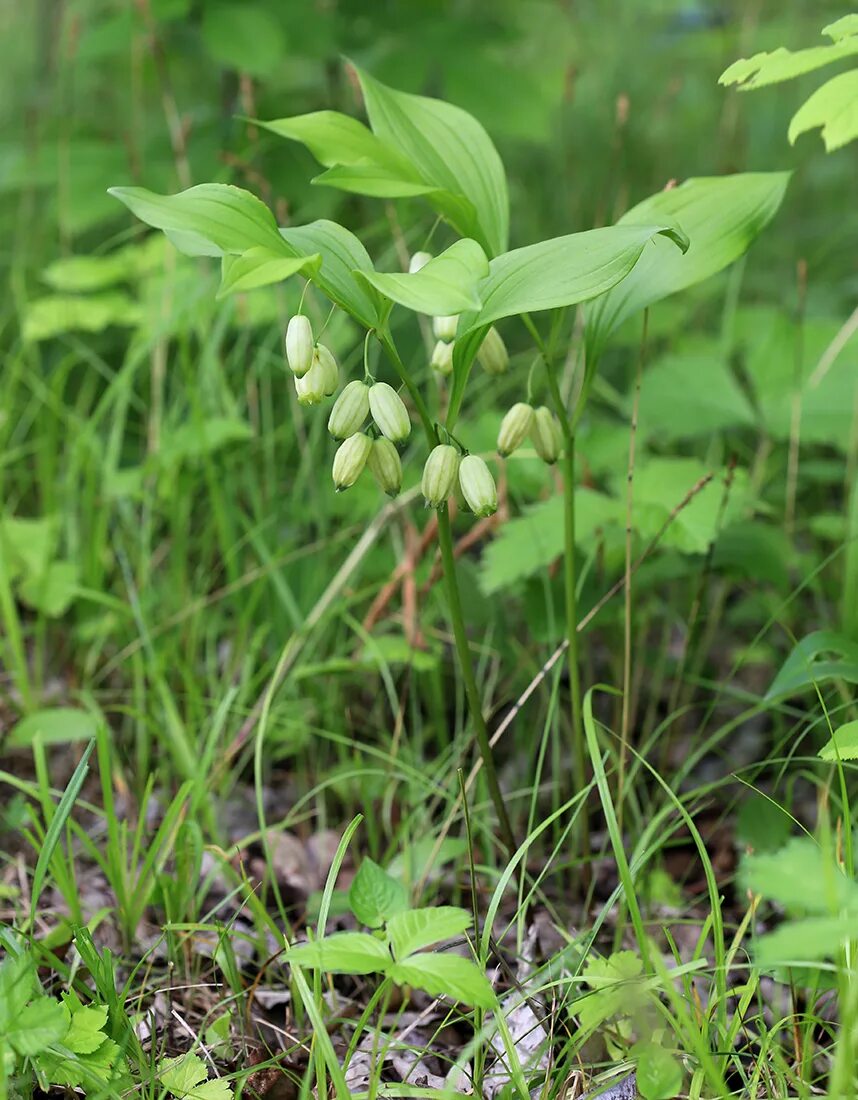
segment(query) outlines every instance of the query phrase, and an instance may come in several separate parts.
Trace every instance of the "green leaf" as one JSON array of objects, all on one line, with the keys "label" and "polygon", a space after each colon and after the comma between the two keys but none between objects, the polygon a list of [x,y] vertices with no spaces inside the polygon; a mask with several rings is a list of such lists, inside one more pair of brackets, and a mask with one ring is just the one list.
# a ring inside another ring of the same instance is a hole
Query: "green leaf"
[{"label": "green leaf", "polygon": [[291,255],[305,258],[317,255],[321,256],[321,267],[310,275],[311,279],[331,300],[353,316],[365,327],[372,328],[378,325],[383,314],[382,304],[377,292],[364,281],[359,281],[355,276],[356,270],[368,275],[374,271],[372,261],[360,241],[350,232],[336,223],[326,220],[320,220],[304,226],[284,228],[279,231]]},{"label": "green leaf", "polygon": [[284,60],[287,53],[287,43],[280,21],[276,18],[270,5],[244,0],[232,3],[219,0],[204,5],[201,30],[204,44],[213,58],[227,67],[256,76],[269,76]]},{"label": "green leaf", "polygon": [[631,1015],[641,1003],[644,992],[642,977],[642,961],[633,951],[619,951],[606,958],[591,955],[581,974],[592,991],[576,1002],[574,1008],[583,1029],[589,1032],[611,1017]]},{"label": "green leaf", "polygon": [[687,241],[673,228],[655,220],[649,225],[635,224],[612,226],[550,239],[505,253],[491,260],[488,277],[480,288],[482,307],[474,318],[470,318],[462,331],[467,332],[505,317],[566,306],[585,301],[605,292],[627,276],[638,262],[647,244],[661,235],[668,240],[667,249],[687,249]]},{"label": "green leaf", "polygon": [[301,142],[322,165],[328,168],[339,166],[359,166],[363,168],[386,168],[398,172],[400,177],[420,184],[419,178],[407,159],[376,136],[361,122],[349,116],[330,110],[323,110],[302,115],[268,121],[253,120],[254,124],[285,138]]},{"label": "green leaf", "polygon": [[646,1042],[636,1044],[633,1052],[636,1057],[636,1081],[638,1091],[645,1100],[671,1100],[678,1095],[681,1089],[683,1077],[681,1066],[671,1054],[656,1043]]},{"label": "green leaf", "polygon": [[821,33],[837,41],[854,35],[858,37],[858,13],[850,13],[823,28]]},{"label": "green leaf", "polygon": [[856,916],[852,915],[842,917],[814,917],[786,922],[760,938],[754,953],[757,964],[766,969],[787,965],[799,965],[818,961],[835,955],[845,943],[854,938]]},{"label": "green leaf", "polygon": [[618,226],[649,225],[670,223],[678,226],[690,240],[690,248],[683,254],[665,237],[656,237],[627,278],[587,308],[587,362],[594,365],[609,336],[622,321],[667,296],[700,282],[721,270],[740,256],[774,216],[783,200],[790,173],[745,173],[731,176],[690,179],[678,187],[658,193],[634,207],[619,220]]},{"label": "green leaf", "polygon": [[22,952],[19,956],[8,954],[0,964],[0,1039],[4,1036],[27,1004],[37,986],[37,978],[35,966],[30,955]]},{"label": "green leaf", "polygon": [[79,1006],[70,1012],[70,1024],[69,1029],[62,1041],[64,1046],[73,1053],[81,1055],[94,1053],[107,1039],[104,1029],[107,1023],[108,1011],[106,1005]]},{"label": "green leaf", "polygon": [[71,331],[101,332],[112,326],[135,327],[140,324],[143,314],[139,304],[124,292],[114,291],[88,296],[49,295],[29,302],[25,308],[23,322],[23,336],[26,341],[35,343],[53,338]]},{"label": "green leaf", "polygon": [[829,761],[852,759],[858,759],[858,721],[853,720],[838,727],[827,743],[820,749],[818,754],[820,758]]},{"label": "green leaf", "polygon": [[328,973],[369,974],[383,971],[390,961],[391,957],[386,943],[367,933],[340,932],[309,943],[290,947],[285,959],[294,966],[323,970]]},{"label": "green leaf", "polygon": [[482,126],[468,113],[449,103],[397,91],[384,85],[362,70],[356,68],[372,130],[386,145],[398,150],[413,166],[421,182],[438,189],[429,200],[454,226],[462,236],[475,238],[491,256],[502,252],[508,242],[509,204],[504,168],[496,149]]},{"label": "green leaf", "polygon": [[22,573],[26,576],[41,576],[48,567],[56,551],[59,531],[58,518],[52,515],[35,518],[24,518],[8,515],[0,518],[0,548],[3,558],[3,568],[9,578],[13,578]]},{"label": "green leaf", "polygon": [[68,1027],[68,1016],[62,1004],[46,996],[39,996],[9,1020],[5,1029],[4,1040],[22,1057],[32,1057],[62,1038]]},{"label": "green leaf", "polygon": [[199,1056],[192,1054],[187,1054],[173,1058],[160,1060],[158,1067],[158,1074],[162,1085],[179,1100],[226,1100],[233,1094],[229,1085],[224,1079],[207,1080],[208,1072],[205,1064]]},{"label": "green leaf", "polygon": [[349,905],[356,919],[362,924],[375,928],[408,907],[408,892],[403,884],[383,870],[379,865],[367,857],[362,862],[353,880],[348,893]]},{"label": "green leaf", "polygon": [[482,248],[476,241],[464,239],[456,242],[418,271],[412,274],[364,272],[357,273],[386,297],[416,312],[437,316],[457,314],[480,307],[478,284],[489,274],[489,263]]},{"label": "green leaf", "polygon": [[764,698],[770,700],[797,693],[830,679],[842,679],[851,683],[858,683],[858,642],[833,631],[817,631],[798,642],[779,671]]},{"label": "green leaf", "polygon": [[788,132],[788,140],[793,145],[800,134],[817,127],[821,128],[821,134],[827,153],[835,150],[858,138],[858,69],[834,77],[814,92],[792,118]]},{"label": "green leaf", "polygon": [[410,173],[404,178],[399,170],[382,165],[370,164],[356,164],[352,165],[337,165],[314,177],[312,183],[327,186],[352,193],[381,198],[400,198],[422,196],[434,196],[439,194],[438,189],[421,181],[410,178]]},{"label": "green leaf", "polygon": [[46,744],[65,744],[89,740],[95,736],[96,726],[94,717],[87,711],[66,707],[44,709],[31,713],[15,724],[10,731],[7,743],[11,747],[30,747],[37,736]]},{"label": "green leaf", "polygon": [[316,273],[321,262],[321,257],[317,254],[305,257],[293,257],[273,252],[268,247],[254,247],[238,256],[224,255],[222,261],[222,280],[216,297],[220,299],[231,293],[250,290],[280,282],[299,272]]},{"label": "green leaf", "polygon": [[[833,44],[813,47],[795,51],[782,47],[770,52],[761,52],[747,59],[739,59],[729,66],[718,79],[722,85],[738,84],[741,90],[750,90],[789,80],[854,55],[858,53],[858,36],[854,36],[850,31],[847,35],[841,36]],[[831,32],[839,24],[832,24],[826,31]],[[840,24],[847,28],[849,24]]]},{"label": "green leaf", "polygon": [[776,853],[756,853],[745,857],[742,866],[742,882],[746,889],[777,902],[790,910],[818,914],[828,914],[848,908],[858,917],[858,884],[847,877],[830,856],[824,852],[816,842],[806,836],[792,840]]},{"label": "green leaf", "polygon": [[189,255],[218,256],[243,253],[255,247],[265,248],[276,254],[285,253],[272,212],[258,198],[246,190],[230,185],[211,183],[194,186],[175,195],[160,195],[139,187],[113,187],[108,192],[120,200],[142,221],[165,232],[179,250]]},{"label": "green leaf", "polygon": [[68,561],[52,561],[41,575],[30,575],[19,585],[18,594],[23,602],[33,609],[50,618],[59,618],[66,612],[79,593],[79,572],[76,564]]},{"label": "green leaf", "polygon": [[472,925],[472,915],[464,909],[448,906],[441,906],[407,910],[396,914],[388,920],[388,930],[395,957],[399,960],[427,946],[461,935]]},{"label": "green leaf", "polygon": [[496,997],[490,983],[483,972],[470,960],[449,954],[437,953],[414,954],[403,961],[392,963],[387,970],[387,975],[397,984],[408,985],[422,990],[436,997],[441,996],[486,1009],[496,1007]]}]

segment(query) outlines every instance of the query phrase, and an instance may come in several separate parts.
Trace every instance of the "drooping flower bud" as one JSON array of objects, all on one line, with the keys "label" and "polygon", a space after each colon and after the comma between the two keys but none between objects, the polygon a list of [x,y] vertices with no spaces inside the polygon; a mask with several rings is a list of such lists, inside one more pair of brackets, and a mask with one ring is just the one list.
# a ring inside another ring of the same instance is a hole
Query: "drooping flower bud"
[{"label": "drooping flower bud", "polygon": [[303,406],[312,406],[320,404],[327,394],[326,383],[326,370],[318,359],[314,358],[313,364],[308,372],[302,376],[295,378],[295,385],[298,401]]},{"label": "drooping flower bud", "polygon": [[430,362],[431,367],[441,374],[446,376],[450,375],[453,369],[453,352],[454,344],[442,340],[438,340],[434,348]]},{"label": "drooping flower bud", "polygon": [[373,441],[367,460],[367,464],[381,489],[389,496],[394,497],[399,493],[402,482],[402,467],[399,454],[391,440],[381,437]]},{"label": "drooping flower bud", "polygon": [[534,409],[529,403],[520,402],[513,405],[505,415],[501,423],[498,435],[497,444],[498,453],[503,457],[510,455],[520,446],[532,429],[534,417]]},{"label": "drooping flower bud", "polygon": [[410,433],[411,424],[407,409],[397,392],[387,383],[377,382],[369,389],[369,407],[375,423],[384,436],[394,443],[402,443]]},{"label": "drooping flower bud", "polygon": [[428,506],[438,507],[445,502],[453,490],[457,479],[459,464],[459,453],[453,445],[443,444],[435,447],[430,453],[425,464],[422,476],[421,490]]},{"label": "drooping flower bud", "polygon": [[492,326],[488,331],[477,353],[477,357],[484,370],[491,375],[500,375],[507,371],[509,364],[509,358],[507,350],[502,338],[496,328]]},{"label": "drooping flower bud", "polygon": [[372,441],[369,436],[364,433],[357,433],[346,439],[339,447],[334,458],[332,470],[332,476],[337,492],[342,491],[354,485],[362,472],[366,463],[372,447]]},{"label": "drooping flower bud", "polygon": [[459,467],[459,482],[464,498],[475,515],[486,518],[497,511],[497,491],[494,479],[485,461],[477,455],[468,455],[461,460]]},{"label": "drooping flower bud", "polygon": [[458,323],[458,315],[452,315],[448,316],[439,316],[433,317],[432,325],[435,337],[440,340],[451,341],[455,339]]},{"label": "drooping flower bud", "polygon": [[308,317],[299,314],[292,317],[288,323],[285,340],[285,347],[287,362],[292,372],[298,377],[303,377],[310,369],[312,365],[314,346],[312,327]]},{"label": "drooping flower bud", "polygon": [[353,380],[347,384],[333,405],[328,422],[328,430],[335,439],[343,440],[361,430],[369,411],[369,387],[361,380]]},{"label": "drooping flower bud", "polygon": [[339,383],[339,371],[336,359],[331,351],[324,344],[316,344],[313,359],[314,365],[318,361],[323,373],[325,396],[330,396],[335,392]]},{"label": "drooping flower bud", "polygon": [[538,456],[545,462],[550,465],[554,464],[560,456],[564,443],[562,429],[559,421],[555,414],[546,406],[541,406],[535,410],[531,432],[531,438]]},{"label": "drooping flower bud", "polygon": [[418,251],[413,254],[410,260],[408,270],[410,274],[416,273],[426,266],[433,258],[431,253],[423,251]]}]

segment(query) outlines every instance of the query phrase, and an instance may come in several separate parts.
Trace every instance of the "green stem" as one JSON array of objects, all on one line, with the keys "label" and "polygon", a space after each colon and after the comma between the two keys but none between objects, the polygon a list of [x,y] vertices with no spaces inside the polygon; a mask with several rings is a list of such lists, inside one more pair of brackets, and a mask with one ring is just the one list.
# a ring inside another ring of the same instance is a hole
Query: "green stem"
[{"label": "green stem", "polygon": [[[446,505],[438,509],[438,528],[443,570],[455,643],[469,710],[492,800],[496,810],[502,842],[511,855],[516,851],[516,844],[494,763],[465,625],[457,576],[451,525]],[[389,332],[377,334],[381,343],[409,394],[421,419],[430,449],[438,444],[438,434],[421,395],[410,377]]]},{"label": "green stem", "polygon": [[473,660],[468,641],[457,577],[451,525],[446,505],[442,505],[438,510],[438,523],[439,539],[452,628],[467,700],[492,800],[497,814],[501,839],[511,856],[517,850],[505,803],[498,779],[475,675]]}]

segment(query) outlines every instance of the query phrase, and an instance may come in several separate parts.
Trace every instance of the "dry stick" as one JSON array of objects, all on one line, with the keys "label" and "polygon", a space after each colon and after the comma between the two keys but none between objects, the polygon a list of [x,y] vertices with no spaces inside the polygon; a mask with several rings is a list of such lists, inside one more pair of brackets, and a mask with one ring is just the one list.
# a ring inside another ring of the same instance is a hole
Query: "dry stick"
[{"label": "dry stick", "polygon": [[816,388],[822,381],[843,349],[852,337],[858,330],[858,306],[856,308],[832,340],[821,357],[809,380],[809,388]]},{"label": "dry stick", "polygon": [[[564,639],[538,671],[507,713],[492,735],[489,744],[493,749],[530,698],[565,653],[569,644],[568,639]],[[632,574],[637,571],[657,547],[667,531],[677,517],[706,486],[713,480],[714,474],[710,473],[701,477],[669,514],[662,526],[634,564]],[[461,795],[458,795],[439,834],[418,886],[418,893],[423,889],[430,869],[436,860],[461,804]],[[621,577],[576,625],[576,633],[581,633],[614,596],[622,590],[625,584],[625,577]],[[476,760],[465,784],[465,790],[469,791],[480,771],[482,761]]]},{"label": "dry stick", "polygon": [[633,405],[631,418],[626,493],[625,567],[624,582],[624,644],[621,728],[617,799],[619,829],[622,833],[624,779],[630,722],[632,626],[632,529],[633,483],[641,385],[647,344],[649,309],[644,311],[641,339],[635,377]]}]

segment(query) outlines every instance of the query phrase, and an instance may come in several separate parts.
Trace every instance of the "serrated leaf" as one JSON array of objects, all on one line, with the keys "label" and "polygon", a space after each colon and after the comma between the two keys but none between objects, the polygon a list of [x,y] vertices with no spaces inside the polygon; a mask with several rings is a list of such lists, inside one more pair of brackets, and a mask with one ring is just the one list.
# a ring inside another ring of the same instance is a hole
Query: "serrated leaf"
[{"label": "serrated leaf", "polygon": [[372,928],[377,928],[396,914],[408,907],[408,893],[404,885],[386,872],[370,858],[364,858],[353,880],[348,893],[349,905],[355,917],[360,923]]},{"label": "serrated leaf", "polygon": [[222,262],[222,279],[217,295],[219,299],[229,294],[258,288],[280,282],[293,275],[302,272],[307,274],[317,272],[322,258],[317,254],[305,257],[285,256],[281,253],[275,253],[266,247],[254,247],[238,256],[224,255]]},{"label": "serrated leaf", "polygon": [[107,1023],[108,1011],[106,1006],[93,1005],[80,1007],[71,1013],[69,1030],[63,1039],[63,1045],[75,1054],[93,1054],[107,1039],[104,1029]]},{"label": "serrated leaf", "polygon": [[4,1032],[4,1040],[22,1057],[32,1057],[63,1037],[68,1027],[68,1016],[62,1004],[46,996],[39,996],[8,1020]]},{"label": "serrated leaf", "polygon": [[37,985],[36,969],[29,954],[22,953],[18,955],[8,954],[0,964],[0,1036],[4,1035],[13,1022],[24,1009]]},{"label": "serrated leaf", "polygon": [[691,179],[675,188],[657,193],[628,211],[618,222],[618,226],[662,224],[666,221],[679,227],[691,242],[684,254],[665,238],[656,236],[626,279],[587,307],[586,334],[588,363],[595,364],[609,336],[622,321],[665,297],[709,278],[739,257],[774,216],[783,200],[790,173],[746,173],[723,177],[704,177]]},{"label": "serrated leaf", "polygon": [[386,943],[366,933],[340,932],[312,942],[291,947],[285,958],[290,964],[304,968],[318,969],[328,973],[365,974],[382,972],[389,963],[391,957]]},{"label": "serrated leaf", "polygon": [[792,118],[788,132],[789,142],[794,144],[798,136],[814,128],[821,128],[821,134],[827,153],[835,150],[858,138],[858,69],[833,77],[813,93]]},{"label": "serrated leaf", "polygon": [[489,263],[482,248],[476,241],[464,239],[458,241],[415,273],[396,273],[358,272],[359,276],[391,300],[417,312],[435,316],[456,314],[480,308],[479,285],[489,272]]},{"label": "serrated leaf", "polygon": [[827,914],[848,908],[858,917],[858,884],[847,877],[834,861],[809,837],[794,838],[778,852],[753,854],[745,857],[742,866],[742,882],[746,889],[775,901],[792,911]]},{"label": "serrated leaf", "polygon": [[164,1087],[180,1100],[184,1097],[189,1095],[194,1088],[207,1079],[208,1071],[205,1064],[199,1056],[192,1054],[186,1054],[171,1058],[163,1059],[158,1063],[158,1076],[161,1083]]},{"label": "serrated leaf", "polygon": [[392,963],[385,972],[397,984],[413,986],[435,996],[443,996],[475,1006],[490,1009],[496,1006],[496,996],[485,974],[470,960],[449,954],[437,953],[414,954],[403,961]]},{"label": "serrated leaf", "polygon": [[838,727],[827,743],[820,749],[818,754],[820,758],[829,761],[853,759],[858,759],[858,721],[853,720]]},{"label": "serrated leaf", "polygon": [[437,189],[430,196],[430,201],[462,235],[479,241],[489,255],[497,255],[507,246],[509,207],[506,178],[502,162],[489,136],[473,116],[450,103],[401,92],[386,86],[356,67],[371,127],[384,144],[399,151],[411,164],[422,182]]},{"label": "serrated leaf", "polygon": [[834,956],[847,942],[854,938],[856,917],[851,915],[847,917],[817,917],[788,921],[760,938],[754,952],[754,959],[759,966],[768,969],[780,966],[791,966],[814,962]]},{"label": "serrated leaf", "polygon": [[387,927],[395,957],[399,960],[427,946],[459,936],[472,925],[472,916],[467,910],[450,906],[441,906],[407,910],[396,914],[389,919]]},{"label": "serrated leaf", "polygon": [[195,186],[173,195],[160,195],[140,187],[113,187],[108,192],[122,202],[142,221],[165,232],[180,251],[189,255],[218,256],[243,253],[255,247],[261,247],[281,256],[285,252],[273,215],[266,205],[250,192],[231,185],[211,183]]},{"label": "serrated leaf", "polygon": [[631,951],[619,951],[606,958],[591,955],[581,973],[591,991],[575,1003],[575,1011],[585,1032],[593,1030],[606,1020],[616,1016],[624,1016],[634,1012],[641,1003],[644,993],[642,978],[642,961]]},{"label": "serrated leaf", "polygon": [[[796,51],[781,47],[770,52],[763,51],[749,58],[736,60],[720,76],[719,83],[723,85],[739,84],[740,90],[750,90],[790,80],[833,63],[858,54],[858,38],[849,35],[840,38],[832,44],[812,47]],[[829,33],[838,24],[832,24],[826,29]]]}]

